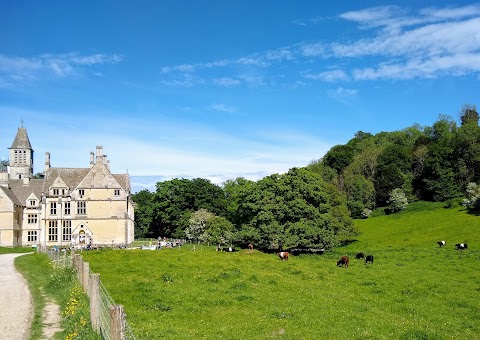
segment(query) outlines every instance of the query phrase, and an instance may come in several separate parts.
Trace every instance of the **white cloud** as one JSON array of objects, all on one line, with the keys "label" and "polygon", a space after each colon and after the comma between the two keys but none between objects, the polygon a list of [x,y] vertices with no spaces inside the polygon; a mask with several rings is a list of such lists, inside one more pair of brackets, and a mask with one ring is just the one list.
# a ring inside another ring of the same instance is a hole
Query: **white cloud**
[{"label": "white cloud", "polygon": [[303,77],[309,79],[326,81],[327,82],[346,81],[350,80],[349,79],[348,75],[342,70],[336,69],[334,70],[322,72],[316,74],[306,73],[303,74]]},{"label": "white cloud", "polygon": [[194,72],[196,69],[196,65],[182,64],[183,65],[170,66],[162,67],[161,70],[162,73],[168,73],[177,71],[182,72]]},{"label": "white cloud", "polygon": [[228,106],[224,104],[219,104],[218,103],[210,105],[210,109],[216,111],[224,112],[227,113],[231,113],[235,112],[235,108]]},{"label": "white cloud", "polygon": [[216,85],[218,85],[224,87],[233,87],[237,86],[241,84],[241,81],[237,79],[229,77],[221,77],[223,78],[219,78],[213,79],[213,83]]},{"label": "white cloud", "polygon": [[335,88],[337,89],[327,91],[328,96],[335,100],[340,102],[343,103],[349,103],[349,100],[354,97],[358,94],[358,90],[354,89],[350,89],[341,87]]},{"label": "white cloud", "polygon": [[311,57],[326,56],[327,54],[326,48],[324,44],[322,43],[303,43],[299,45],[300,52],[301,54],[306,57]]},{"label": "white cloud", "polygon": [[238,64],[247,65],[251,65],[255,66],[264,67],[271,65],[263,59],[265,58],[259,57],[255,57],[251,56],[253,57],[243,57],[236,60],[237,65]]},{"label": "white cloud", "polygon": [[96,55],[80,55],[76,53],[54,55],[46,54],[29,58],[0,55],[0,75],[6,83],[13,85],[18,84],[24,85],[30,82],[46,76],[53,76],[59,78],[67,77],[81,73],[84,68],[107,63],[116,63],[121,61],[122,57],[118,55],[94,54]]},{"label": "white cloud", "polygon": [[480,54],[461,54],[463,55],[433,57],[427,60],[412,59],[403,64],[383,64],[376,68],[357,69],[353,71],[353,77],[357,80],[395,79],[404,79],[402,80],[417,78],[434,78],[446,74],[458,76],[464,75],[473,72],[480,72]]},{"label": "white cloud", "polygon": [[280,48],[275,50],[267,51],[264,57],[268,60],[293,60],[294,58],[294,54],[290,48],[284,47],[286,48]]},{"label": "white cloud", "polygon": [[428,8],[420,10],[420,13],[427,17],[436,18],[440,20],[449,19],[458,19],[480,15],[480,5],[474,4],[476,5],[469,5],[461,7],[451,7],[442,9],[434,8]]},{"label": "white cloud", "polygon": [[174,75],[173,78],[165,79],[161,79],[159,83],[167,86],[180,87],[192,87],[198,85],[204,84],[205,80],[202,78],[193,74],[189,73],[185,73],[177,76]]}]

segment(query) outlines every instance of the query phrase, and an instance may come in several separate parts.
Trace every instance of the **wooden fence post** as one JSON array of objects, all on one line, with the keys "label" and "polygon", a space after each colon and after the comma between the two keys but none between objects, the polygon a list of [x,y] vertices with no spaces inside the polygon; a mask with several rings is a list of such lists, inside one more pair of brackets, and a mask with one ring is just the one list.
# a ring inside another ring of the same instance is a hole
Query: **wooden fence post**
[{"label": "wooden fence post", "polygon": [[86,292],[87,296],[90,296],[89,291],[89,273],[90,271],[88,262],[84,262],[83,265],[83,278],[82,285],[85,292]]},{"label": "wooden fence post", "polygon": [[110,340],[125,340],[125,319],[124,310],[122,305],[112,305],[109,310],[110,320]]},{"label": "wooden fence post", "polygon": [[79,256],[78,254],[78,279],[81,285],[83,285],[83,259],[80,254]]},{"label": "wooden fence post", "polygon": [[89,280],[90,302],[90,316],[93,330],[100,334],[100,306],[101,302],[100,291],[100,274],[92,273]]}]

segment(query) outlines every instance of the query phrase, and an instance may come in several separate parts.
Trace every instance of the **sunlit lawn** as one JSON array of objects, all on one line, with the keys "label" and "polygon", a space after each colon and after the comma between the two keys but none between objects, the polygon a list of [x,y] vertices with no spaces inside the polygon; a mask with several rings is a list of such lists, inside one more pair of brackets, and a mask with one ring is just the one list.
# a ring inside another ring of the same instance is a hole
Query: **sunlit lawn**
[{"label": "sunlit lawn", "polygon": [[[471,339],[480,338],[480,264],[479,239],[480,223],[477,217],[457,208],[429,210],[415,213],[372,218],[358,223],[362,232],[357,241],[325,255],[301,255],[282,262],[276,255],[246,250],[234,253],[216,252],[213,247],[202,247],[193,252],[187,245],[181,248],[156,251],[142,250],[113,250],[82,253],[92,270],[101,274],[101,279],[117,303],[124,305],[128,321],[139,339],[169,338],[182,339],[257,339],[270,338],[307,339],[395,338],[408,339],[449,339],[457,337]],[[354,258],[357,251],[374,254],[374,264],[367,264]],[[343,254],[350,255],[350,268],[336,267],[336,260]],[[454,250],[454,243],[468,241],[469,249],[463,252]],[[446,238],[447,246],[440,249],[435,242]]]}]

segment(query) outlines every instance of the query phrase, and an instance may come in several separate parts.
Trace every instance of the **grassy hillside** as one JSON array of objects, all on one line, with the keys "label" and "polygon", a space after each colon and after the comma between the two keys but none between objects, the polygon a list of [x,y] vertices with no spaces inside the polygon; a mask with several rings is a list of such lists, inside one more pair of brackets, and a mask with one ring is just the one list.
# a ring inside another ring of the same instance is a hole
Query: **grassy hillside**
[{"label": "grassy hillside", "polygon": [[[416,203],[407,210],[398,214],[357,221],[361,234],[355,242],[322,256],[302,255],[283,262],[276,256],[248,250],[232,253],[215,252],[214,248],[204,247],[199,251],[192,251],[187,247],[157,251],[123,250],[83,253],[92,270],[101,274],[101,279],[116,302],[124,305],[130,325],[139,339],[173,338],[178,339],[221,339],[270,338],[293,339],[349,339],[353,338],[390,339],[425,339],[478,338],[480,331],[480,250],[480,219],[459,208],[445,209],[434,204]],[[374,254],[375,262],[367,265],[353,256],[359,251]],[[336,259],[345,253],[351,257],[349,268],[336,267]],[[452,247],[459,242],[468,242],[469,250],[457,251]],[[442,239],[447,241],[446,248],[439,248],[435,242]]]}]

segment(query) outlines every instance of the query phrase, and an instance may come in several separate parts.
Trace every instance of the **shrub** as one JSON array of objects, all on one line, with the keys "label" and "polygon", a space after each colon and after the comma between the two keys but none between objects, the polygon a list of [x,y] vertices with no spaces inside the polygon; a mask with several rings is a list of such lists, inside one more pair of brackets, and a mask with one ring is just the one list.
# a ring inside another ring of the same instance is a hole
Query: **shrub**
[{"label": "shrub", "polygon": [[388,202],[387,200],[388,206],[389,211],[393,213],[400,211],[404,209],[408,206],[408,201],[404,193],[401,189],[397,188],[390,192]]}]

